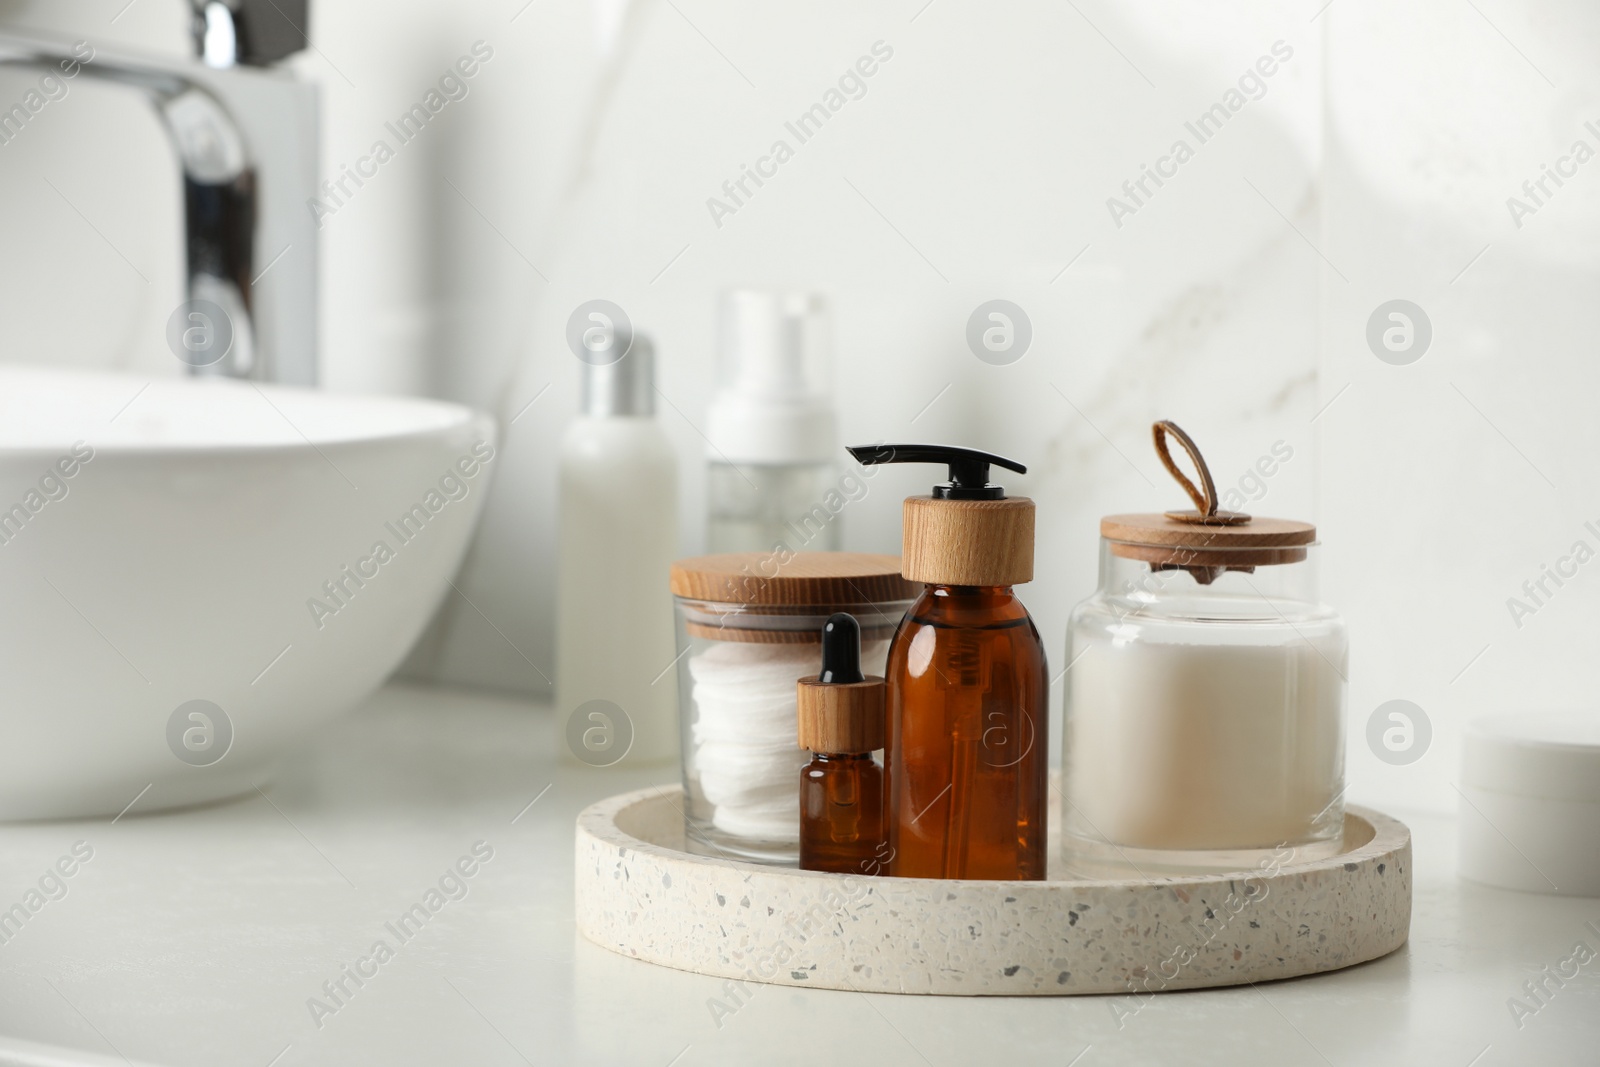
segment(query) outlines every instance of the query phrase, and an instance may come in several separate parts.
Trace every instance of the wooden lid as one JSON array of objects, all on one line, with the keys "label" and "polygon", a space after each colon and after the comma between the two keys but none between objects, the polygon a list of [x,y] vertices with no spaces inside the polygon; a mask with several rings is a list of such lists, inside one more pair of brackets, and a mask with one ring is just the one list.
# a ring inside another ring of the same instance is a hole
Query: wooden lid
[{"label": "wooden lid", "polygon": [[916,583],[975,586],[1006,586],[1030,582],[1033,576],[1035,505],[1028,497],[1012,497],[993,500],[940,499],[926,496],[906,498],[903,510],[903,576]]},{"label": "wooden lid", "polygon": [[1176,519],[1169,514],[1128,514],[1105,516],[1099,526],[1114,555],[1159,564],[1187,566],[1251,566],[1295,562],[1306,559],[1306,547],[1316,541],[1316,529],[1312,524],[1291,520],[1249,517],[1243,522],[1226,525],[1210,525]]},{"label": "wooden lid", "polygon": [[762,553],[755,552],[701,556],[676,561],[669,572],[671,593],[684,598],[730,604],[821,608],[915,600],[921,589],[901,576],[901,559],[892,555],[838,552]]},{"label": "wooden lid", "polygon": [[862,683],[828,684],[811,677],[800,679],[797,685],[798,739],[801,748],[820,753],[869,753],[883,748],[885,743],[884,715],[886,686],[883,678],[869,676]]},{"label": "wooden lid", "polygon": [[[1297,562],[1306,559],[1306,547],[1316,541],[1316,527],[1300,521],[1254,517],[1244,513],[1219,510],[1214,480],[1194,440],[1174,423],[1165,419],[1152,425],[1154,445],[1163,465],[1194,502],[1194,509],[1169,511],[1161,514],[1127,514],[1106,516],[1101,522],[1101,533],[1116,556],[1149,562],[1153,569],[1185,569],[1206,585],[1224,569],[1252,569],[1256,566]],[[1168,437],[1176,439],[1195,465],[1199,485],[1184,475],[1169,452]]]}]

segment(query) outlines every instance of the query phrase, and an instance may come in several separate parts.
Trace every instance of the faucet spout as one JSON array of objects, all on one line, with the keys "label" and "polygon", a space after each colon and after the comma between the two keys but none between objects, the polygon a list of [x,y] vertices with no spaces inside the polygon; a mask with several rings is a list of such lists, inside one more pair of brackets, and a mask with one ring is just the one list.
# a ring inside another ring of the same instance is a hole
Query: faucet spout
[{"label": "faucet spout", "polygon": [[182,347],[194,357],[189,361],[193,373],[251,377],[255,362],[252,291],[257,205],[257,181],[239,128],[215,97],[191,85],[178,94],[160,101],[160,109],[183,169],[189,314],[208,317],[208,305],[220,310],[224,322],[209,321],[196,348]]},{"label": "faucet spout", "polygon": [[[0,64],[47,68],[74,62],[81,74],[141,90],[160,117],[183,175],[186,325],[172,349],[193,374],[244,377],[311,386],[317,379],[316,219],[308,207],[316,188],[318,105],[316,88],[279,73],[252,69],[253,64],[295,51],[283,27],[249,28],[247,0],[196,2],[197,40],[204,62],[89,51],[89,60],[70,43],[0,35]],[[305,2],[287,5],[304,16]]]}]

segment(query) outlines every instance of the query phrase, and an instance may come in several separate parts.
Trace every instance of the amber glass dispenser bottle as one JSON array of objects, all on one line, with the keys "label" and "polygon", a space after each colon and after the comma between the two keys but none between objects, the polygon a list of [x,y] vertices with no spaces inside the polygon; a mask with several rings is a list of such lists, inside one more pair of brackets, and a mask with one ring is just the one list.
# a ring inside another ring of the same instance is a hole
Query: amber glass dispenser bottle
[{"label": "amber glass dispenser bottle", "polygon": [[904,877],[1038,880],[1046,877],[1047,736],[1048,671],[1039,632],[1012,587],[1032,579],[1035,506],[1030,499],[1006,496],[1003,487],[988,483],[991,463],[1024,474],[1024,466],[984,452],[947,446],[877,445],[849,449],[864,464],[922,462],[948,465],[950,481],[904,502],[902,575],[926,586],[895,632],[886,667],[885,768],[891,874]]},{"label": "amber glass dispenser bottle", "polygon": [[863,875],[886,873],[888,857],[884,813],[883,776],[873,754],[884,745],[884,678],[863,676],[860,665],[860,629],[856,619],[846,612],[831,615],[822,631],[823,664],[819,677],[800,679],[797,694],[799,744],[814,754],[800,776],[800,869]]}]

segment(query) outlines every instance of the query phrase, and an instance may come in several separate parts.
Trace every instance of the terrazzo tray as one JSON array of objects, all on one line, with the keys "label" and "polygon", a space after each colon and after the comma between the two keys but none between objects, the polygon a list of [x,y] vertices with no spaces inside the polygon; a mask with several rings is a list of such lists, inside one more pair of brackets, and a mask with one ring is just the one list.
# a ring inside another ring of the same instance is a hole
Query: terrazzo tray
[{"label": "terrazzo tray", "polygon": [[1411,908],[1410,830],[1395,819],[1361,807],[1347,809],[1343,854],[1303,864],[1282,849],[1282,863],[1247,872],[1136,881],[979,881],[840,876],[694,855],[685,852],[681,792],[677,787],[658,787],[612,797],[583,811],[576,827],[577,928],[590,940],[620,954],[678,969],[738,980],[861,991],[954,995],[1136,994],[1257,982],[1335,970],[1386,955],[1407,941]]}]

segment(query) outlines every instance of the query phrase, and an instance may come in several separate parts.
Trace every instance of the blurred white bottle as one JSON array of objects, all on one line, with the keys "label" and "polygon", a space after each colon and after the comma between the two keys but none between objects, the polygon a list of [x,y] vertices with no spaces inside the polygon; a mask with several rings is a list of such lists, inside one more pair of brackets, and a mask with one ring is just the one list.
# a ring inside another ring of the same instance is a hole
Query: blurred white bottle
[{"label": "blurred white bottle", "polygon": [[[669,567],[677,555],[677,464],[670,441],[654,417],[654,351],[648,338],[636,334],[626,354],[615,363],[583,367],[581,413],[564,435],[560,448],[556,710],[566,759],[594,766],[632,766],[676,760],[678,749],[672,601],[668,586]],[[622,719],[605,706],[589,706],[573,724],[573,712],[592,701],[606,701],[622,710]]]},{"label": "blurred white bottle", "polygon": [[826,304],[814,294],[737,290],[723,293],[719,309],[719,387],[710,408],[708,426],[708,552],[771,551],[780,544],[792,551],[838,550],[840,541],[836,419],[828,389],[830,355]]}]

